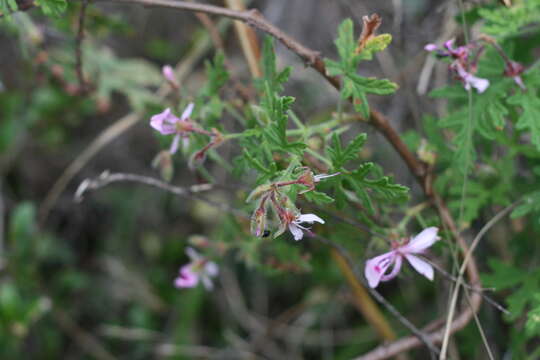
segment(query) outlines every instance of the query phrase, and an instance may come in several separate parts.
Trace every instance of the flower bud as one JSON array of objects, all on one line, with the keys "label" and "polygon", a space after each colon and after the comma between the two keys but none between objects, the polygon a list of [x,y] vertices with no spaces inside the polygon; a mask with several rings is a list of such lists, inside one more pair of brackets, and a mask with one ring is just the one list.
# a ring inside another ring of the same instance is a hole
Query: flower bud
[{"label": "flower bud", "polygon": [[169,151],[164,150],[159,153],[152,161],[152,167],[153,167],[159,170],[162,179],[167,182],[171,181],[174,173],[174,168],[171,155]]}]

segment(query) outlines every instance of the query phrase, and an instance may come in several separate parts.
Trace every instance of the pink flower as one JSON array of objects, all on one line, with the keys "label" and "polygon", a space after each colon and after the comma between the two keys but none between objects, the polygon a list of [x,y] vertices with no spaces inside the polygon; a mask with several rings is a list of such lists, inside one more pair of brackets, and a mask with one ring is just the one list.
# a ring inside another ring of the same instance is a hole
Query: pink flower
[{"label": "pink flower", "polygon": [[196,130],[193,123],[189,120],[195,104],[190,103],[183,112],[180,118],[176,117],[171,111],[169,107],[162,112],[151,117],[150,124],[151,126],[163,135],[167,135],[176,134],[169,150],[171,154],[175,154],[178,149],[180,138],[182,138],[184,149],[189,145],[189,133]]},{"label": "pink flower", "polygon": [[454,45],[454,38],[445,42],[442,49],[434,44],[427,44],[424,48],[426,51],[435,52],[438,57],[451,57],[453,60],[449,67],[463,83],[466,90],[468,90],[472,87],[476,89],[478,93],[484,92],[489,86],[489,82],[487,79],[479,78],[472,74],[476,72],[478,56],[483,52],[483,47],[476,51],[476,55],[473,61],[469,61],[469,57],[473,49],[478,45],[472,44],[456,47]]},{"label": "pink flower", "polygon": [[459,62],[455,62],[451,68],[457,73],[458,77],[463,83],[466,90],[470,90],[471,86],[475,88],[478,93],[483,93],[489,86],[489,80],[477,77],[466,71]]},{"label": "pink flower", "polygon": [[174,72],[174,70],[170,65],[166,65],[162,67],[162,73],[164,77],[169,83],[173,88],[178,89],[179,87],[178,81],[176,80],[176,76]]},{"label": "pink flower", "polygon": [[313,224],[314,222],[318,222],[324,224],[324,220],[314,214],[299,214],[287,222],[288,229],[292,234],[295,240],[301,240],[304,235],[304,231],[311,233],[310,228],[305,227],[299,224],[306,223]]},{"label": "pink flower", "polygon": [[524,71],[525,70],[524,66],[517,62],[511,60],[507,60],[505,66],[504,75],[510,77],[512,77],[518,86],[524,91],[526,90],[526,87],[522,80],[521,76],[520,76]]},{"label": "pink flower", "polygon": [[[364,273],[370,287],[374,288],[378,286],[379,282],[384,281],[388,281],[396,277],[400,270],[404,256],[414,269],[430,280],[433,280],[434,274],[433,266],[413,254],[422,254],[424,250],[433,245],[436,241],[440,239],[437,235],[438,228],[431,227],[424,230],[406,243],[402,245],[393,246],[393,250],[373,258],[367,261]],[[388,274],[388,270],[392,264],[394,266]]]},{"label": "pink flower", "polygon": [[178,277],[174,280],[175,287],[180,288],[191,288],[197,286],[200,280],[208,291],[213,289],[213,283],[211,278],[217,276],[219,269],[215,263],[203,257],[192,248],[188,247],[186,250],[186,254],[191,258],[191,262],[185,265],[180,268]]}]

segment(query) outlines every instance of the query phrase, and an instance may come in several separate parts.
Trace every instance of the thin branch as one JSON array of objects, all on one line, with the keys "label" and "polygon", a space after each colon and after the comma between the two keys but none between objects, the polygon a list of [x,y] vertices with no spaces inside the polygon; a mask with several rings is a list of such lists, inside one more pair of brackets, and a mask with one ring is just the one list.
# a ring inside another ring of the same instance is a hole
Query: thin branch
[{"label": "thin branch", "polygon": [[76,61],[75,69],[79,84],[79,94],[83,95],[89,90],[86,82],[84,78],[83,67],[83,54],[82,45],[84,38],[85,33],[84,29],[85,25],[86,10],[89,2],[89,0],[82,0],[82,2],[79,15],[78,30],[76,41],[75,53]]}]

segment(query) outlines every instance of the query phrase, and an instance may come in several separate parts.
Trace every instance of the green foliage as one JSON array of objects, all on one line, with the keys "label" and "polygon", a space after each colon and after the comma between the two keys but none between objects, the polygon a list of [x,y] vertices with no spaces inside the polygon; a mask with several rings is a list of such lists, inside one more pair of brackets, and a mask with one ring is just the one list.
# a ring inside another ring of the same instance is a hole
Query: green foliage
[{"label": "green foliage", "polygon": [[206,73],[208,78],[207,83],[201,90],[201,95],[208,97],[217,96],[220,89],[225,85],[229,78],[229,75],[225,67],[225,58],[223,53],[219,52],[214,56],[213,62],[206,61],[205,63]]},{"label": "green foliage", "polygon": [[364,144],[368,136],[364,133],[357,135],[343,150],[342,146],[341,141],[338,134],[334,132],[332,137],[333,145],[327,148],[327,152],[332,162],[333,168],[339,171],[348,162],[357,158],[360,150]]},{"label": "green foliage", "polygon": [[540,223],[540,217],[537,216],[540,214],[540,190],[534,192],[530,193],[524,197],[524,201],[520,205],[515,208],[511,214],[512,218],[517,218],[532,214],[536,215]]},{"label": "green foliage", "polygon": [[[514,320],[518,318],[527,311],[528,306],[532,305],[540,292],[540,270],[527,270],[518,268],[512,265],[507,264],[495,259],[491,259],[489,263],[492,273],[481,276],[485,286],[497,288],[497,290],[510,289],[514,289],[507,297],[506,301],[510,314],[508,317],[509,320]],[[531,316],[532,322],[530,326],[534,325],[534,329],[536,329],[536,313],[534,309]]]},{"label": "green foliage", "polygon": [[17,10],[18,9],[17,4],[15,0],[0,0],[0,12],[3,16],[4,18],[9,19],[10,19],[10,13]]},{"label": "green foliage", "polygon": [[35,0],[36,5],[40,7],[45,15],[53,17],[58,17],[66,11],[67,7],[67,0]]},{"label": "green foliage", "polygon": [[479,15],[486,20],[483,31],[491,35],[499,37],[508,37],[518,35],[526,25],[540,21],[540,1],[535,0],[514,1],[510,7],[500,6],[488,8],[482,8],[478,10]]},{"label": "green foliage", "polygon": [[529,86],[526,92],[519,92],[508,99],[509,103],[520,107],[522,111],[518,118],[516,125],[516,128],[520,130],[529,130],[531,135],[531,141],[540,152],[540,99],[537,91],[533,86]]},{"label": "green foliage", "polygon": [[374,52],[380,51],[384,50],[391,40],[391,36],[386,35],[380,35],[368,42],[364,51],[359,54],[355,54],[356,44],[352,19],[346,19],[340,26],[338,32],[338,37],[335,42],[339,54],[340,60],[336,61],[325,59],[328,74],[332,76],[342,76],[343,80],[341,96],[344,98],[352,98],[356,111],[360,112],[364,118],[369,118],[369,106],[367,100],[366,94],[388,95],[396,91],[398,85],[386,79],[377,79],[372,77],[366,78],[357,74],[358,63],[362,60],[371,59]]},{"label": "green foliage", "polygon": [[540,294],[536,293],[534,296],[533,306],[531,310],[527,313],[527,320],[525,326],[526,333],[528,337],[534,337],[540,336]]}]

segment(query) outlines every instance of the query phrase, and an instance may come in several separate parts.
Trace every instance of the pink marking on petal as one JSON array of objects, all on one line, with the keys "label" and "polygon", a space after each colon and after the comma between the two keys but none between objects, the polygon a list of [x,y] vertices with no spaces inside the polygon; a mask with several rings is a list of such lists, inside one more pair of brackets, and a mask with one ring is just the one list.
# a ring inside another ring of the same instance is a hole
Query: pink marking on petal
[{"label": "pink marking on petal", "polygon": [[193,272],[191,264],[187,264],[182,267],[179,272],[179,276],[176,278],[174,283],[177,288],[191,288],[197,285],[199,280],[199,276],[194,272]]}]

